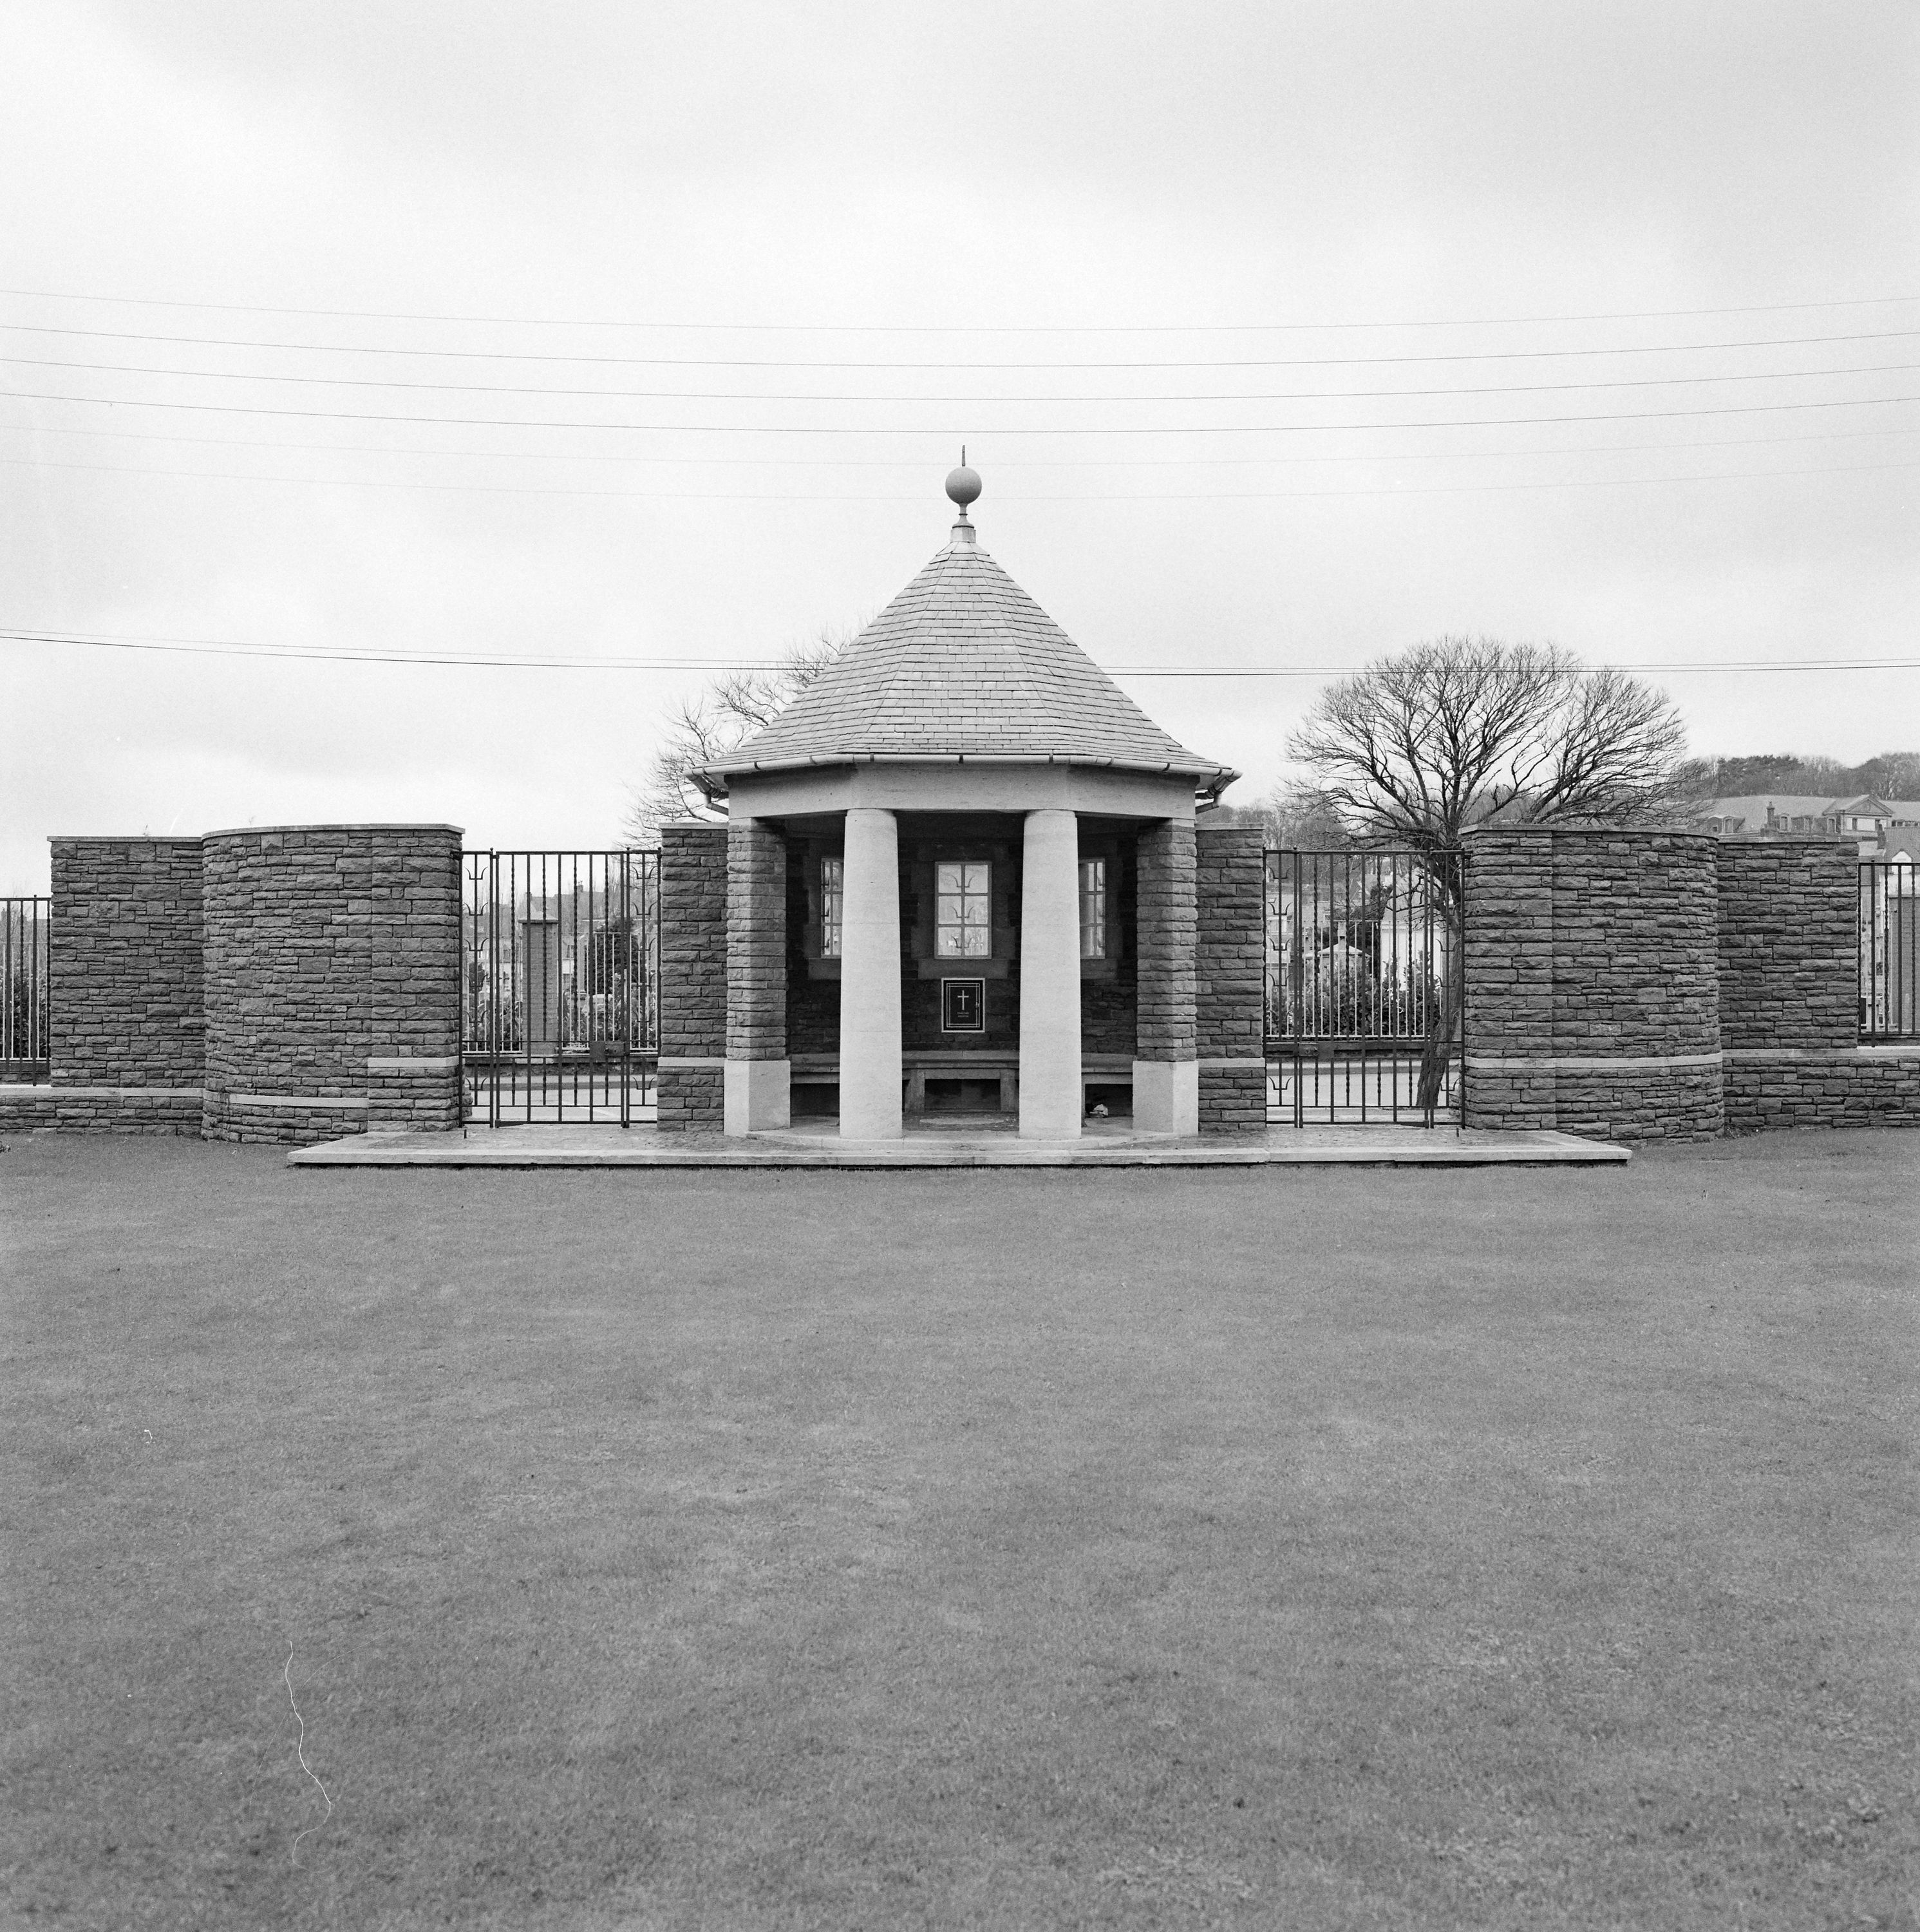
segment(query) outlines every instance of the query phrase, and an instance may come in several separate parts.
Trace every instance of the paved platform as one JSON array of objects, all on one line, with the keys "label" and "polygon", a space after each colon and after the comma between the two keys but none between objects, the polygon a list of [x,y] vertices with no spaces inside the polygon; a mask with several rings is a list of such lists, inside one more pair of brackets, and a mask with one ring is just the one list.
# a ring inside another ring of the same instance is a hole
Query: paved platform
[{"label": "paved platform", "polygon": [[1134,1133],[1123,1124],[1096,1124],[1077,1142],[1027,1141],[1007,1130],[942,1126],[912,1130],[897,1141],[846,1141],[827,1122],[738,1138],[607,1125],[520,1126],[444,1134],[369,1133],[292,1151],[288,1164],[299,1167],[918,1168],[921,1168],[1193,1167],[1334,1165],[1475,1166],[1620,1164],[1630,1160],[1627,1149],[1568,1134],[1391,1126],[1269,1126],[1263,1135],[1221,1140]]}]

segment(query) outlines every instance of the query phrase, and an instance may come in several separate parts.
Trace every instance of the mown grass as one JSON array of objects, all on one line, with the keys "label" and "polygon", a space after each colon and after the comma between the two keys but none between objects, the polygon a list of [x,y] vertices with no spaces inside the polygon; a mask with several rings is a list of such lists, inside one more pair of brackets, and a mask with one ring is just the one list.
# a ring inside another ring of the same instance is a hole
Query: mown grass
[{"label": "mown grass", "polygon": [[[268,1149],[16,1138],[0,1159],[4,1360],[4,1904],[10,1923],[107,1927],[1781,1927],[1912,1924],[1916,1828],[1915,1385],[1920,1136],[1799,1136],[1644,1155],[1626,1171],[712,1174],[292,1172]],[[287,1654],[311,1764],[332,1814],[298,1762]]]}]

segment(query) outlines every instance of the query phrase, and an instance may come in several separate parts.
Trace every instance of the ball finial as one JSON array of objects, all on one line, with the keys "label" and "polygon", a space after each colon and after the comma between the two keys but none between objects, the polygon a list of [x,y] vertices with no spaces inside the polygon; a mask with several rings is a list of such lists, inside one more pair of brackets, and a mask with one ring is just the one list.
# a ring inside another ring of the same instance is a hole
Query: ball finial
[{"label": "ball finial", "polygon": [[979,475],[966,464],[965,448],[962,447],[960,466],[951,472],[945,479],[945,490],[950,499],[958,506],[961,519],[965,520],[968,506],[980,497],[983,485]]}]

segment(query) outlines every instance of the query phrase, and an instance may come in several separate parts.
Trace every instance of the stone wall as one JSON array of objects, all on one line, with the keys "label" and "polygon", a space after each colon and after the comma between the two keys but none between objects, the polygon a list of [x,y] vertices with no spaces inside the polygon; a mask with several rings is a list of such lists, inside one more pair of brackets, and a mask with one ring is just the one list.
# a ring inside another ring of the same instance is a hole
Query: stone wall
[{"label": "stone wall", "polygon": [[202,855],[199,840],[63,837],[53,838],[48,962],[49,1071],[45,1084],[0,1085],[0,1126],[73,1131],[196,1135],[199,1130],[204,1061]]},{"label": "stone wall", "polygon": [[662,826],[660,876],[660,946],[658,1124],[662,1130],[721,1130],[723,1119],[723,1067],[727,1038],[727,920],[729,829],[726,825],[692,823]]},{"label": "stone wall", "polygon": [[210,1138],[307,1143],[378,1126],[445,1129],[459,1124],[460,832],[446,826],[349,826],[253,829],[209,835],[205,842],[207,1054],[202,1132]]},{"label": "stone wall", "polygon": [[1816,1126],[1920,1125],[1920,1046],[1860,1046],[1859,868],[1853,843],[1824,838],[1724,843],[1718,849],[1721,1036],[1724,1052],[1727,1125],[1730,1132]]},{"label": "stone wall", "polygon": [[1259,825],[1209,824],[1203,820],[1195,828],[1197,940],[1195,956],[1196,1045],[1200,1064],[1200,1125],[1202,1133],[1264,1132],[1267,1115],[1264,1031],[1264,834]]},{"label": "stone wall", "polygon": [[[1018,910],[1024,867],[1021,838],[1004,824],[960,818],[936,836],[925,836],[927,821],[909,821],[901,836],[900,863],[903,1048],[906,1052],[978,1053],[1004,1058],[1018,1052],[1021,964],[1018,951]],[[937,865],[940,857],[963,854],[990,864],[995,950],[991,961],[940,960],[936,955]],[[942,1027],[941,979],[984,977],[985,1030],[978,1033],[948,1033]]]},{"label": "stone wall", "polygon": [[57,1124],[76,1130],[197,1133],[205,1054],[202,957],[202,860],[199,840],[62,837],[52,840],[52,898],[49,946],[49,1084],[58,1090]]},{"label": "stone wall", "polygon": [[1717,852],[1721,1044],[1730,1049],[1852,1049],[1859,1035],[1858,863],[1855,845],[1835,839],[1722,843]]},{"label": "stone wall", "polygon": [[1469,1126],[1556,1129],[1621,1141],[1705,1138],[1723,1131],[1725,1108],[1719,1049],[1718,878],[1715,841],[1691,834],[1525,828],[1482,830],[1471,836],[1467,854],[1466,1111]]}]

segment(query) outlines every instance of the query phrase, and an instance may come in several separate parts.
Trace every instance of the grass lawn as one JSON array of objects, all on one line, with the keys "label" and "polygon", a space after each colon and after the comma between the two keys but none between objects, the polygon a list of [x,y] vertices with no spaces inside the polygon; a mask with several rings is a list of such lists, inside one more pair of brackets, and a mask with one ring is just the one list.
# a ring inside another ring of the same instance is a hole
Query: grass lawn
[{"label": "grass lawn", "polygon": [[289,1172],[272,1149],[14,1137],[0,1159],[5,1708],[0,1910],[13,1926],[699,1928],[1912,1926],[1920,1856],[1915,1406],[1920,1134],[1804,1134],[1642,1154],[1627,1170],[1266,1170],[831,1174]]}]

